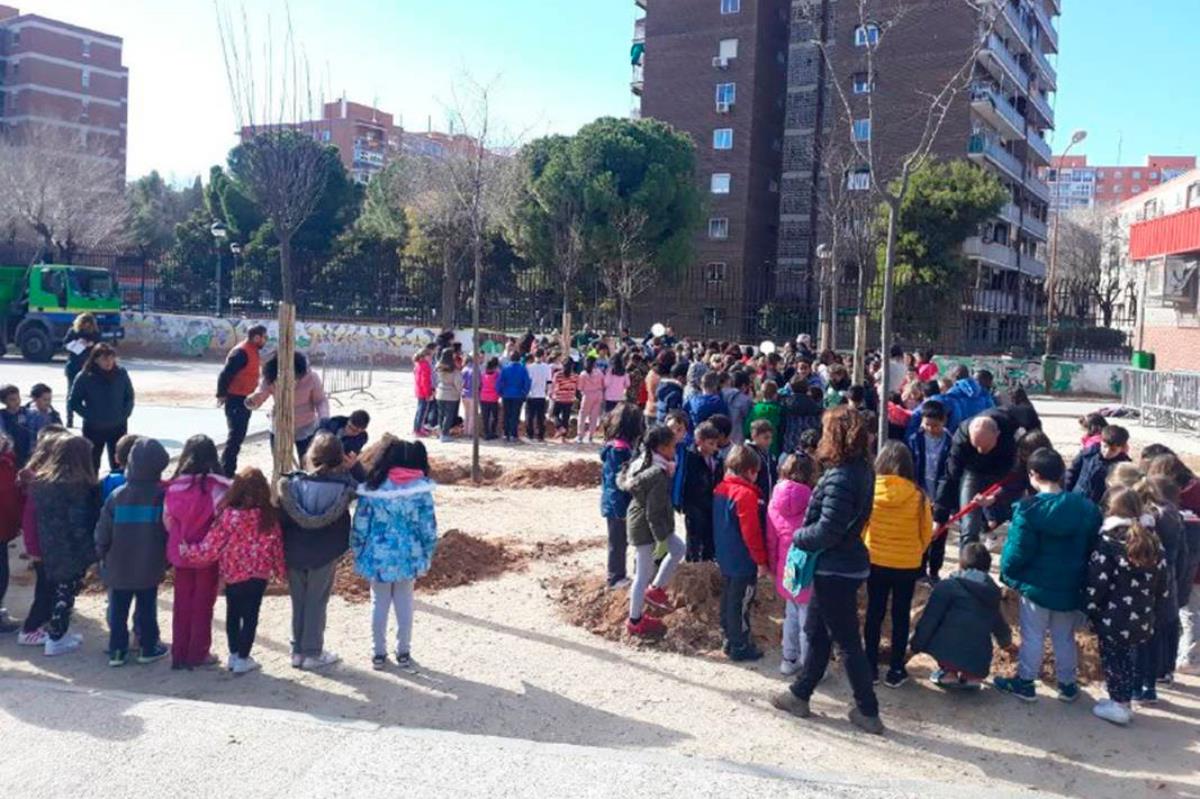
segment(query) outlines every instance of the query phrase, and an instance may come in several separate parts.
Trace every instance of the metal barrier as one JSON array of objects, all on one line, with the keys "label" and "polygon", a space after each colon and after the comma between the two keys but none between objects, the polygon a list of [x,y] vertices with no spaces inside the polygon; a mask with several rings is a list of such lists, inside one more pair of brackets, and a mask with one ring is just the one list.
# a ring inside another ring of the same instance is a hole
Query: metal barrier
[{"label": "metal barrier", "polygon": [[360,395],[376,399],[375,395],[369,390],[373,387],[374,356],[368,353],[353,353],[349,354],[327,354],[322,358],[321,373],[323,387],[326,394],[341,406],[341,401],[336,395],[350,392],[351,399]]},{"label": "metal barrier", "polygon": [[1200,433],[1200,372],[1158,372],[1136,369],[1126,369],[1122,382],[1122,405],[1138,410],[1142,424]]}]

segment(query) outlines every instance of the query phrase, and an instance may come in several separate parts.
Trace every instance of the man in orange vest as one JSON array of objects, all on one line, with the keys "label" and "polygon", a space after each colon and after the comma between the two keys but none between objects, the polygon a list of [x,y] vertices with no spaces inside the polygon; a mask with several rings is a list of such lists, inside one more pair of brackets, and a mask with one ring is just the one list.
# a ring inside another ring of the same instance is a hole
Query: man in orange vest
[{"label": "man in orange vest", "polygon": [[241,446],[246,436],[252,411],[245,404],[246,398],[254,393],[259,381],[260,353],[267,340],[267,328],[261,324],[248,328],[246,339],[228,352],[225,365],[218,378],[216,395],[218,405],[223,405],[227,424],[228,433],[221,460],[223,471],[231,479],[237,471],[237,461]]}]

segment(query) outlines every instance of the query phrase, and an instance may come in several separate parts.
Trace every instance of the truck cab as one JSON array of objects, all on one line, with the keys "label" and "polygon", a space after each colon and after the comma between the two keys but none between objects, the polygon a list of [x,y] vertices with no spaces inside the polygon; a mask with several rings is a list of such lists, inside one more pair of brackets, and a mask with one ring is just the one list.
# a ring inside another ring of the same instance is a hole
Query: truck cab
[{"label": "truck cab", "polygon": [[114,277],[108,269],[72,265],[38,264],[30,266],[0,266],[0,355],[10,341],[17,346],[26,360],[48,362],[61,347],[64,338],[77,315],[89,312],[95,314],[103,340],[116,342],[124,337],[120,311],[121,299]]}]

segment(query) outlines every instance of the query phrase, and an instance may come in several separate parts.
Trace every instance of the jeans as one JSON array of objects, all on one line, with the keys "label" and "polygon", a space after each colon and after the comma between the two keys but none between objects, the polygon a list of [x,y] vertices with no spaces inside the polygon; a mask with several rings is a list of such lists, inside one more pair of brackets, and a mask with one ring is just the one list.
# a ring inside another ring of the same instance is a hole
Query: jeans
[{"label": "jeans", "polygon": [[728,654],[734,656],[744,653],[753,648],[750,620],[750,609],[756,594],[757,580],[755,575],[745,575],[729,576],[723,575],[720,603],[720,622],[725,639]]},{"label": "jeans", "polygon": [[606,518],[608,539],[607,558],[607,583],[610,587],[627,578],[627,560],[626,553],[628,548],[626,518]]},{"label": "jeans", "polygon": [[226,609],[226,634],[228,650],[230,654],[242,659],[249,658],[255,640],[261,605],[267,586],[267,579],[254,578],[242,582],[225,585]]},{"label": "jeans", "polygon": [[227,437],[221,457],[222,470],[226,476],[231,478],[235,476],[241,447],[247,434],[248,428],[252,413],[250,409],[245,406],[245,396],[228,395],[223,406],[227,425]]},{"label": "jeans", "polygon": [[519,399],[505,398],[503,401],[503,418],[504,433],[506,440],[514,440],[518,438],[521,410],[524,403],[524,399]]},{"label": "jeans", "polygon": [[[985,529],[985,520],[982,510],[976,509],[964,517],[960,522],[959,543],[960,548],[968,543],[979,542]],[[984,476],[968,471],[963,474],[960,490],[960,508],[965,507],[982,491],[987,488],[990,483]]]},{"label": "jeans", "polygon": [[211,632],[214,606],[217,598],[219,577],[217,565],[198,568],[176,567],[174,582],[171,654],[173,666],[203,666],[211,653]]},{"label": "jeans", "polygon": [[686,534],[686,562],[694,562],[711,561],[715,559],[715,546],[711,506],[707,511],[696,508],[684,508],[684,518]]},{"label": "jeans", "polygon": [[570,421],[573,403],[556,401],[554,405],[553,414],[558,434],[565,437],[569,434]]},{"label": "jeans", "polygon": [[439,415],[439,422],[438,422],[440,437],[443,441],[449,440],[451,431],[457,423],[459,404],[459,400],[439,400],[437,403]]},{"label": "jeans", "polygon": [[418,398],[417,403],[416,412],[414,417],[413,432],[418,433],[424,430],[426,426],[426,420],[429,412],[430,404],[430,400]]},{"label": "jeans", "polygon": [[410,654],[414,607],[413,603],[414,579],[389,582],[371,581],[371,590],[373,601],[372,626],[374,655],[386,655],[386,639],[389,611],[394,611],[397,622],[397,654]]},{"label": "jeans", "polygon": [[859,711],[866,717],[876,717],[880,713],[872,682],[872,674],[864,651],[858,624],[857,607],[857,595],[862,579],[819,574],[814,577],[812,597],[804,630],[808,643],[802,669],[790,689],[797,698],[808,700],[825,674],[832,652],[833,644],[837,644]]},{"label": "jeans", "polygon": [[1110,639],[1100,638],[1099,643],[1101,660],[1105,676],[1106,688],[1110,700],[1127,705],[1132,699],[1135,683],[1136,659],[1135,648],[1125,644],[1115,642]]},{"label": "jeans", "polygon": [[908,645],[911,609],[916,582],[921,573],[919,569],[894,569],[872,565],[867,585],[868,603],[864,628],[865,649],[867,658],[873,673],[877,671],[882,624],[887,608],[889,595],[891,598],[891,637],[890,670],[900,670],[905,664]]},{"label": "jeans", "polygon": [[1051,639],[1058,682],[1065,684],[1076,683],[1077,649],[1074,634],[1079,618],[1078,611],[1054,611],[1038,606],[1022,595],[1020,600],[1019,621],[1021,639],[1018,663],[1018,677],[1023,680],[1035,680],[1039,676],[1043,660],[1045,635],[1049,632]]},{"label": "jeans", "polygon": [[289,592],[292,608],[292,654],[317,657],[323,653],[327,606],[332,590],[336,561],[314,569],[288,569]]},{"label": "jeans", "polygon": [[134,604],[134,630],[143,653],[152,652],[160,641],[160,631],[157,619],[157,585],[148,589],[136,590],[110,590],[108,618],[110,626],[109,653],[129,652],[129,640],[128,617],[131,604]]},{"label": "jeans", "polygon": [[644,592],[651,586],[660,588],[669,582],[683,557],[685,545],[677,536],[673,535],[667,540],[668,554],[657,568],[654,567],[654,544],[639,545],[635,547],[635,575],[630,590],[630,618],[636,620],[642,617],[644,610]]},{"label": "jeans", "polygon": [[495,402],[481,402],[481,412],[483,425],[482,436],[485,440],[493,440],[497,438],[497,427],[498,421],[499,403]]},{"label": "jeans", "polygon": [[545,440],[547,400],[543,398],[528,398],[526,402],[526,419],[527,427],[526,434],[529,439],[543,441]]},{"label": "jeans", "polygon": [[782,631],[782,656],[785,660],[803,663],[804,657],[807,650],[807,640],[804,632],[804,628],[808,613],[808,605],[788,600],[785,604],[785,616]]},{"label": "jeans", "polygon": [[46,627],[50,639],[57,641],[63,638],[68,629],[76,597],[82,586],[83,578],[82,574],[67,580],[52,585],[52,605],[49,618]]},{"label": "jeans", "polygon": [[1193,584],[1186,605],[1179,610],[1181,629],[1175,665],[1181,671],[1192,671],[1200,667],[1200,588]]},{"label": "jeans", "polygon": [[93,445],[92,458],[94,469],[99,470],[103,452],[107,449],[109,470],[117,470],[117,466],[115,458],[116,444],[127,432],[127,426],[124,422],[116,426],[99,427],[91,424],[85,420],[83,424],[82,433]]},{"label": "jeans", "polygon": [[47,576],[42,561],[34,561],[35,583],[33,599],[28,613],[22,628],[23,632],[31,633],[36,631],[48,623],[53,609],[54,599],[54,585]]}]

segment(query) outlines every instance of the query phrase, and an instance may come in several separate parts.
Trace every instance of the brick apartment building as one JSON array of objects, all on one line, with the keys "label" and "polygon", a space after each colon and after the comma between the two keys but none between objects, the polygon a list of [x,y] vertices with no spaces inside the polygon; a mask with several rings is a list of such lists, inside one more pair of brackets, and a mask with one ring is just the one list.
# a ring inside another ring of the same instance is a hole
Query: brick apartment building
[{"label": "brick apartment building", "polygon": [[13,141],[55,142],[58,147],[69,146],[114,163],[123,178],[125,171],[127,134],[128,70],[122,63],[122,38],[33,14],[21,14],[17,8],[0,4],[0,131]]},{"label": "brick apartment building", "polygon": [[1072,155],[1065,158],[1059,156],[1053,157],[1051,166],[1044,171],[1044,177],[1051,189],[1053,210],[1115,206],[1173,180],[1185,172],[1197,168],[1196,156],[1149,156],[1145,165],[1119,166],[1090,166],[1086,155]]},{"label": "brick apartment building", "polygon": [[[1045,133],[1055,125],[1050,96],[1058,81],[1048,56],[1057,52],[1059,0],[994,0],[985,17],[960,0],[912,0],[874,3],[882,19],[862,25],[856,3],[833,0],[654,0],[634,33],[644,37],[644,53],[634,69],[634,93],[642,99],[636,114],[662,119],[691,134],[698,144],[699,179],[709,198],[709,215],[684,292],[668,306],[655,306],[682,330],[706,334],[751,334],[764,305],[789,306],[808,332],[814,332],[819,285],[818,244],[828,240],[826,204],[831,180],[850,191],[867,190],[870,180],[864,164],[827,174],[832,153],[849,151],[849,135],[871,142],[879,181],[889,180],[921,131],[914,120],[926,104],[925,95],[938,89],[976,54],[968,87],[952,100],[933,152],[942,159],[968,158],[997,175],[1009,190],[1013,201],[966,246],[978,302],[964,307],[965,332],[979,347],[1021,337],[1038,309],[1031,287],[1044,280],[1049,188],[1037,175],[1052,159]],[[876,75],[865,74],[867,47],[872,49]],[[893,25],[883,20],[900,4],[906,10]],[[733,149],[716,149],[732,133]]]}]

